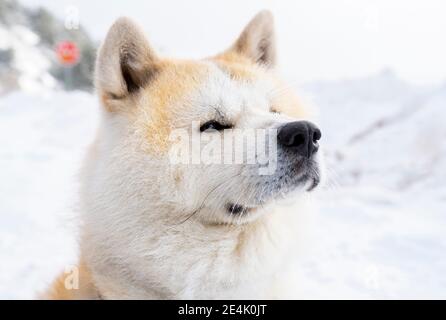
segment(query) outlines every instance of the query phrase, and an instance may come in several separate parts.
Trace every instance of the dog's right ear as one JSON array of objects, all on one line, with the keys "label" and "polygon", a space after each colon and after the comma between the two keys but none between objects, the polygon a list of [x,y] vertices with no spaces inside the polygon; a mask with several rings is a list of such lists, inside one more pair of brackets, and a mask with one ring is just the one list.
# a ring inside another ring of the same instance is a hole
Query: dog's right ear
[{"label": "dog's right ear", "polygon": [[117,20],[111,27],[99,51],[96,63],[95,72],[95,85],[101,97],[105,100],[113,100],[122,99],[136,92],[148,83],[158,71],[159,65],[159,61],[156,55],[149,45],[147,40],[144,34],[136,24],[128,18],[122,17]]}]

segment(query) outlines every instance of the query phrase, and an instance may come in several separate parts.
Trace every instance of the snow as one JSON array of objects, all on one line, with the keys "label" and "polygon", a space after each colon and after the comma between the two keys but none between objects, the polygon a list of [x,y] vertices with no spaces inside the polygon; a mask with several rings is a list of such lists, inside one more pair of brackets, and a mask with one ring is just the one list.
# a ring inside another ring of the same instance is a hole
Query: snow
[{"label": "snow", "polygon": [[[446,86],[428,87],[416,87],[406,84],[388,70],[381,74],[359,79],[311,84],[303,88],[320,110],[320,119],[329,172],[327,185],[318,195],[321,211],[314,218],[306,244],[306,250],[298,255],[299,266],[298,273],[304,298],[446,298],[446,177],[446,125]],[[37,291],[41,290],[66,266],[76,261],[76,175],[86,147],[92,139],[98,120],[97,99],[89,93],[48,90],[43,95],[18,90],[0,98],[0,274],[0,298],[34,298]]]},{"label": "snow", "polygon": [[321,119],[326,147],[329,172],[328,186],[321,194],[321,213],[316,219],[311,250],[304,259],[302,276],[304,288],[308,289],[306,297],[327,298],[446,298],[446,239],[446,157],[446,86],[427,88],[410,87],[388,71],[373,77],[351,81],[313,85],[306,88],[314,95],[315,101],[321,108]]},{"label": "snow", "polygon": [[41,96],[22,92],[15,92],[0,98],[0,195],[0,298],[33,298],[38,290],[42,290],[55,275],[63,270],[66,265],[75,262],[76,254],[76,176],[82,156],[93,135],[97,120],[97,106],[96,99],[88,93],[78,92],[68,93],[55,91]]}]

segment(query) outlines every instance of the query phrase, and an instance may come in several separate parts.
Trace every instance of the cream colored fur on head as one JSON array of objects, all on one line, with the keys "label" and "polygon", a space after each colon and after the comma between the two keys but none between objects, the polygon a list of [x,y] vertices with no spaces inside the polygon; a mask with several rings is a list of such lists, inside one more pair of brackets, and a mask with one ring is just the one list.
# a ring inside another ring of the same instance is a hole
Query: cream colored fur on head
[{"label": "cream colored fur on head", "polygon": [[[271,177],[259,177],[240,174],[249,170],[246,166],[172,165],[167,157],[170,144],[168,137],[172,129],[189,128],[191,121],[203,122],[222,115],[237,128],[269,128],[296,119],[309,118],[309,112],[275,74],[274,67],[276,57],[272,15],[265,11],[258,14],[247,26],[233,46],[217,56],[197,61],[174,60],[158,57],[139,28],[127,18],[119,18],[111,28],[98,54],[95,82],[98,94],[104,107],[101,126],[86,159],[82,172],[81,211],[82,222],[80,247],[83,272],[89,274],[75,298],[196,299],[286,298],[293,297],[298,288],[289,277],[296,250],[302,217],[311,212],[308,195],[301,187],[288,194],[286,204],[280,199],[270,199],[244,218],[229,215],[224,205],[230,200],[246,205],[275,193],[276,181]],[[55,298],[62,297],[54,287],[48,296]]]}]

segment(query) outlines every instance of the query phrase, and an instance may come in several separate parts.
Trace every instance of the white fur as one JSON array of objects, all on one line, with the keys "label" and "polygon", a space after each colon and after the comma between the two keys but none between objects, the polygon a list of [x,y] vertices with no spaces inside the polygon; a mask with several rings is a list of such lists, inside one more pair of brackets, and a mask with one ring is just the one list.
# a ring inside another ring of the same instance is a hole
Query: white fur
[{"label": "white fur", "polygon": [[[232,218],[225,211],[224,204],[231,200],[243,204],[251,200],[253,189],[247,188],[260,178],[253,176],[233,176],[245,169],[244,165],[224,166],[203,165],[189,166],[170,164],[166,154],[150,155],[143,146],[148,143],[138,125],[139,121],[150,121],[150,98],[141,93],[135,101],[135,108],[147,110],[144,117],[135,120],[122,113],[104,111],[97,137],[87,157],[82,173],[82,190],[81,194],[82,218],[81,253],[91,272],[94,284],[103,298],[122,298],[151,299],[156,298],[197,299],[290,298],[297,288],[285,270],[294,269],[289,265],[296,253],[302,217],[312,212],[308,195],[304,194],[302,187],[293,193],[293,206],[276,199],[264,204],[255,212],[244,217]],[[275,87],[268,77],[252,83],[233,80],[213,62],[200,62],[207,72],[198,90],[193,90],[174,107],[174,128],[188,128],[192,120],[205,120],[215,109],[208,106],[217,106],[219,111],[243,128],[263,128],[276,127],[291,118],[269,112],[270,105],[269,94]],[[125,94],[124,90],[113,88],[120,94]],[[112,70],[105,65],[101,65],[102,70]],[[218,185],[222,187],[215,192],[211,191]],[[180,182],[174,178],[181,175]],[[104,75],[98,75],[103,82]],[[115,81],[122,84],[122,78]]]}]

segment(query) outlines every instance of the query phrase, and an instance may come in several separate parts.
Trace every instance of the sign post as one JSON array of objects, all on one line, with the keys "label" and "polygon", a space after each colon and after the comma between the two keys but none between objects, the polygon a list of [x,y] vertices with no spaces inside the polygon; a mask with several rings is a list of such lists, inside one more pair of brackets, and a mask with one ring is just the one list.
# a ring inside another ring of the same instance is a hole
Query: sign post
[{"label": "sign post", "polygon": [[56,49],[56,53],[59,61],[64,68],[64,80],[66,88],[70,88],[72,84],[72,67],[78,63],[80,56],[80,52],[75,42],[69,41],[62,41],[57,45]]}]

